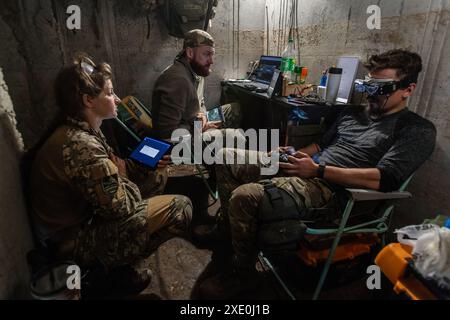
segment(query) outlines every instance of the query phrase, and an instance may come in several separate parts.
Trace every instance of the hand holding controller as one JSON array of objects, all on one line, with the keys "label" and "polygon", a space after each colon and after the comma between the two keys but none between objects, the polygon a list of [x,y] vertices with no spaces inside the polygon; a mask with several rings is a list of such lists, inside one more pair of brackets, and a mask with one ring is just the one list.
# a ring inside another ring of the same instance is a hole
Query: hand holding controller
[{"label": "hand holding controller", "polygon": [[289,159],[288,161],[289,156],[293,156],[296,152],[296,150],[292,147],[288,147],[288,148],[281,152],[280,153],[279,158],[279,162],[288,163],[289,163]]}]

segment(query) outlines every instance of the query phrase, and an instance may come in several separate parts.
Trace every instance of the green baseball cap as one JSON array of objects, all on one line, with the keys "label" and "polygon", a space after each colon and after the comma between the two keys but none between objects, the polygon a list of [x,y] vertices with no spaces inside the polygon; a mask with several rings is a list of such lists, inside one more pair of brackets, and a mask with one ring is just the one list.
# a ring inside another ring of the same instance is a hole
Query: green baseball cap
[{"label": "green baseball cap", "polygon": [[193,48],[198,47],[204,45],[214,47],[215,43],[213,38],[210,34],[205,31],[199,29],[195,29],[186,33],[183,46],[183,50],[189,47]]}]

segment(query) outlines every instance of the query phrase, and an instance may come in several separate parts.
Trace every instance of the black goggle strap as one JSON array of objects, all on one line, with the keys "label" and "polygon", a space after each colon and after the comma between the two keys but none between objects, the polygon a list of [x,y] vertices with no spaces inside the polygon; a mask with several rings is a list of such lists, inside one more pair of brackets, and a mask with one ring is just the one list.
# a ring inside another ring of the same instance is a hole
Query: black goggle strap
[{"label": "black goggle strap", "polygon": [[409,87],[412,83],[415,83],[415,81],[410,80],[412,79],[406,78],[405,79],[401,79],[403,80],[397,82],[398,86],[398,89],[405,89]]}]

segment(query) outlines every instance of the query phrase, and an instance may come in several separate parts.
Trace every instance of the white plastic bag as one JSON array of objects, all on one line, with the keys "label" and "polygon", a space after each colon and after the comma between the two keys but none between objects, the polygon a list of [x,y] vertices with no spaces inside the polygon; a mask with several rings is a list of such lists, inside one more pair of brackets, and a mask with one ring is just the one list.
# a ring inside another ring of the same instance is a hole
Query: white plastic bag
[{"label": "white plastic bag", "polygon": [[409,226],[396,231],[397,237],[399,242],[413,247],[412,253],[416,269],[420,272],[423,277],[435,280],[443,288],[450,290],[450,229],[431,224],[424,224],[426,225]]}]

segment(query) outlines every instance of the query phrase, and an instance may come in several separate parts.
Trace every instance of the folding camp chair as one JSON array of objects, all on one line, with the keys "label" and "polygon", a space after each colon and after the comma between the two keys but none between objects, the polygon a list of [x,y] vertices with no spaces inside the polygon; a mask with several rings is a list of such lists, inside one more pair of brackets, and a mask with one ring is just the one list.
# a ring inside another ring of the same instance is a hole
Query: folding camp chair
[{"label": "folding camp chair", "polygon": [[[404,182],[399,191],[395,192],[384,193],[371,190],[359,189],[345,189],[348,199],[346,205],[344,206],[342,216],[340,217],[338,226],[334,228],[316,228],[308,227],[306,231],[306,235],[315,235],[319,236],[328,235],[334,236],[333,243],[328,251],[328,255],[319,280],[314,292],[313,299],[318,299],[339,244],[344,234],[376,234],[381,235],[381,244],[383,248],[386,242],[385,238],[394,204],[395,200],[410,198],[411,194],[405,191],[406,188],[412,178],[412,175]],[[325,131],[324,120],[318,125],[302,125],[293,127],[288,129],[286,140],[286,145],[291,145],[298,149],[318,140]],[[349,219],[352,213],[354,207],[357,202],[367,202],[370,201],[377,201],[376,211],[372,215],[373,219],[368,219],[356,224],[349,223]],[[292,299],[296,299],[290,291],[285,283],[276,271],[268,257],[262,250],[259,254],[259,259],[265,268],[270,270],[286,292]]]},{"label": "folding camp chair", "polygon": [[[318,299],[322,289],[337,248],[344,234],[377,234],[381,235],[382,247],[385,247],[385,236],[388,229],[390,219],[394,206],[396,200],[411,198],[411,193],[404,191],[412,178],[412,176],[404,182],[399,191],[395,192],[384,193],[371,190],[359,189],[345,189],[348,196],[348,200],[342,215],[339,221],[339,226],[336,228],[307,228],[306,234],[319,236],[328,235],[333,235],[334,239],[324,266],[321,273],[320,278],[313,295],[313,300]],[[353,225],[348,223],[350,217],[356,202],[377,201],[376,211],[371,215],[377,217]],[[273,266],[268,256],[264,255],[263,250],[259,254],[259,258],[264,267],[272,272],[277,280],[292,299],[296,299],[290,290]]]}]

